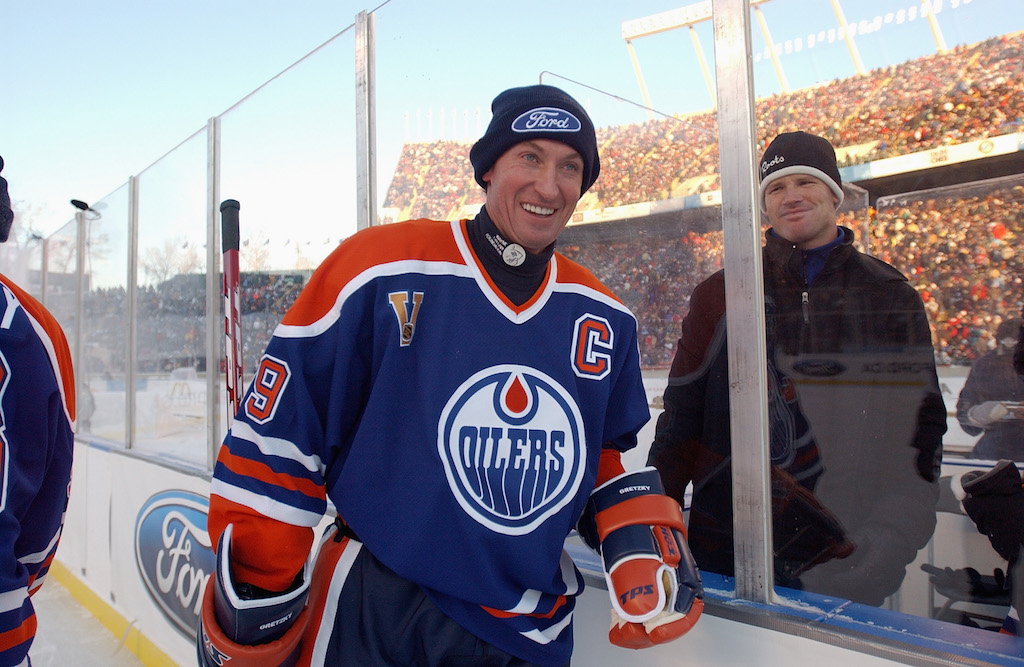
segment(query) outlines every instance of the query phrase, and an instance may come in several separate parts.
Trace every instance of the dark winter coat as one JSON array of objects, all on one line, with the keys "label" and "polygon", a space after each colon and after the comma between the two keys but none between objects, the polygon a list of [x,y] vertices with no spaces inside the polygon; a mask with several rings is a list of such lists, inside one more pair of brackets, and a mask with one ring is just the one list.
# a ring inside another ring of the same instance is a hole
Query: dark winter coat
[{"label": "dark winter coat", "polygon": [[[928,321],[920,298],[898,270],[853,248],[852,231],[841,227],[843,238],[810,286],[805,283],[805,253],[769,231],[762,254],[766,301],[775,567],[777,583],[877,605],[900,586],[906,567],[934,532],[938,473],[946,413],[938,387]],[[687,484],[694,483],[689,529],[691,549],[700,569],[727,574],[733,573],[731,481],[724,271],[717,272],[694,289],[681,332],[648,462],[660,469],[667,492],[682,501]]]},{"label": "dark winter coat", "polygon": [[963,430],[970,435],[981,435],[972,451],[971,458],[992,460],[1007,459],[1024,462],[1024,419],[1011,419],[997,421],[983,428],[971,421],[968,416],[969,409],[987,401],[1004,401],[1018,403],[1024,401],[1024,380],[1014,368],[1012,350],[997,349],[985,354],[973,364],[957,400],[957,416]]}]

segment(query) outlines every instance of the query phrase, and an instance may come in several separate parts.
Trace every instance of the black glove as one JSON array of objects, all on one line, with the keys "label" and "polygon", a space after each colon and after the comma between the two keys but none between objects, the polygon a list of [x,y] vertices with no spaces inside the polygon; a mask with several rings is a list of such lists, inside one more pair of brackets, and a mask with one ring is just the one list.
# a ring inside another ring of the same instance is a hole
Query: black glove
[{"label": "black glove", "polygon": [[1009,605],[1009,589],[1004,572],[997,568],[991,576],[983,575],[971,567],[954,570],[948,567],[940,568],[926,563],[920,566],[922,570],[929,574],[929,578],[939,593],[947,597],[991,604]]},{"label": "black glove", "polygon": [[961,479],[961,484],[966,495],[962,502],[964,509],[977,526],[979,531],[987,536],[992,546],[1001,557],[1012,563],[1017,558],[1024,535],[1024,490],[1020,474],[1013,462],[1005,459],[1000,461],[988,472],[974,471],[965,473]]},{"label": "black glove", "polygon": [[809,568],[829,560],[845,558],[854,552],[855,546],[848,538],[840,521],[820,503],[813,493],[799,484],[796,480],[781,468],[773,465],[771,472],[774,560],[776,575],[785,580],[798,577]]}]

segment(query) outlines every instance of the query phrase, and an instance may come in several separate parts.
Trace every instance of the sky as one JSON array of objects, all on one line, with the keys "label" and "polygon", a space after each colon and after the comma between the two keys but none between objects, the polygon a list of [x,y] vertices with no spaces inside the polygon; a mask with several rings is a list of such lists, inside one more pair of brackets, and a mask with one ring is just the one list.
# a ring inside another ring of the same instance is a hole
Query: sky
[{"label": "sky", "polygon": [[[535,4],[485,0],[374,0],[373,5],[343,0],[181,0],[166,2],[115,0],[0,0],[0,63],[0,151],[15,208],[45,235],[73,218],[70,198],[96,202],[151,166],[222,113],[340,33],[340,77],[327,76],[309,85],[312,94],[352,96],[351,27],[357,12],[375,10],[379,164],[387,175],[404,140],[447,138],[472,141],[486,121],[490,100],[504,88],[541,81],[563,87],[583,101],[599,127],[647,120],[639,80],[622,33],[622,23],[689,5],[686,1],[563,0]],[[838,21],[829,0],[771,0],[760,5],[791,90],[855,74],[848,45],[834,33]],[[696,40],[713,71],[714,37],[711,23],[703,22],[692,36],[678,29],[633,41],[651,107],[661,114],[684,113],[709,109],[713,101],[694,49]],[[935,35],[917,0],[847,0],[841,3],[847,22],[858,26],[854,39],[866,70],[936,52]],[[1024,4],[1018,0],[931,0],[939,31],[949,47],[1024,29]],[[781,85],[765,50],[765,39],[755,22],[752,38],[757,96],[779,91]],[[280,125],[304,124],[304,113],[289,108]],[[249,138],[247,148],[258,153],[260,136]],[[378,191],[387,190],[386,176],[378,176]]]}]

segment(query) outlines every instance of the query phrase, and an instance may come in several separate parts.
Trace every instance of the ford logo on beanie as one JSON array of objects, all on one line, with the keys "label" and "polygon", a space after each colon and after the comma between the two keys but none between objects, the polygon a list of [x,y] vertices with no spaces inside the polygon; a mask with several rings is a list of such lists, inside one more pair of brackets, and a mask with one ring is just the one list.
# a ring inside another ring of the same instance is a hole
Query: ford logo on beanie
[{"label": "ford logo on beanie", "polygon": [[499,157],[516,144],[533,139],[549,139],[567,144],[579,153],[583,161],[583,175],[581,195],[591,187],[598,177],[600,169],[595,130],[592,121],[576,100],[559,88],[542,84],[509,89],[499,94],[492,103],[492,118],[484,135],[475,143],[470,152],[470,159],[474,169],[475,180],[486,189],[483,175],[488,172]]},{"label": "ford logo on beanie", "polygon": [[530,110],[522,114],[511,125],[513,132],[526,133],[545,130],[557,132],[578,132],[582,129],[582,125],[578,118],[568,111],[549,107],[544,107]]}]

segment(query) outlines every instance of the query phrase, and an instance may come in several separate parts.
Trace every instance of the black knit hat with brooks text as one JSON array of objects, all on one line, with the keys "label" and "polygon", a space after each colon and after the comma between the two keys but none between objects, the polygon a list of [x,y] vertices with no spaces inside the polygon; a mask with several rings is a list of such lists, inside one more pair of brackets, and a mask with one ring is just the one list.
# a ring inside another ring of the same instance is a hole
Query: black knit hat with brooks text
[{"label": "black knit hat with brooks text", "polygon": [[822,137],[801,131],[780,134],[768,145],[761,158],[759,165],[759,175],[760,179],[759,198],[761,211],[766,212],[765,192],[769,184],[780,177],[792,174],[806,174],[814,176],[824,182],[838,199],[835,208],[838,209],[844,198],[841,177],[837,165],[835,152],[830,142]]},{"label": "black knit hat with brooks text", "polygon": [[492,118],[484,135],[475,143],[470,152],[470,160],[474,168],[475,180],[486,190],[483,176],[504,153],[516,144],[533,139],[549,139],[564,143],[572,147],[583,159],[583,175],[581,195],[591,187],[599,175],[600,166],[594,125],[584,109],[569,95],[560,89],[549,85],[533,85],[509,89],[499,94],[492,102]]}]

